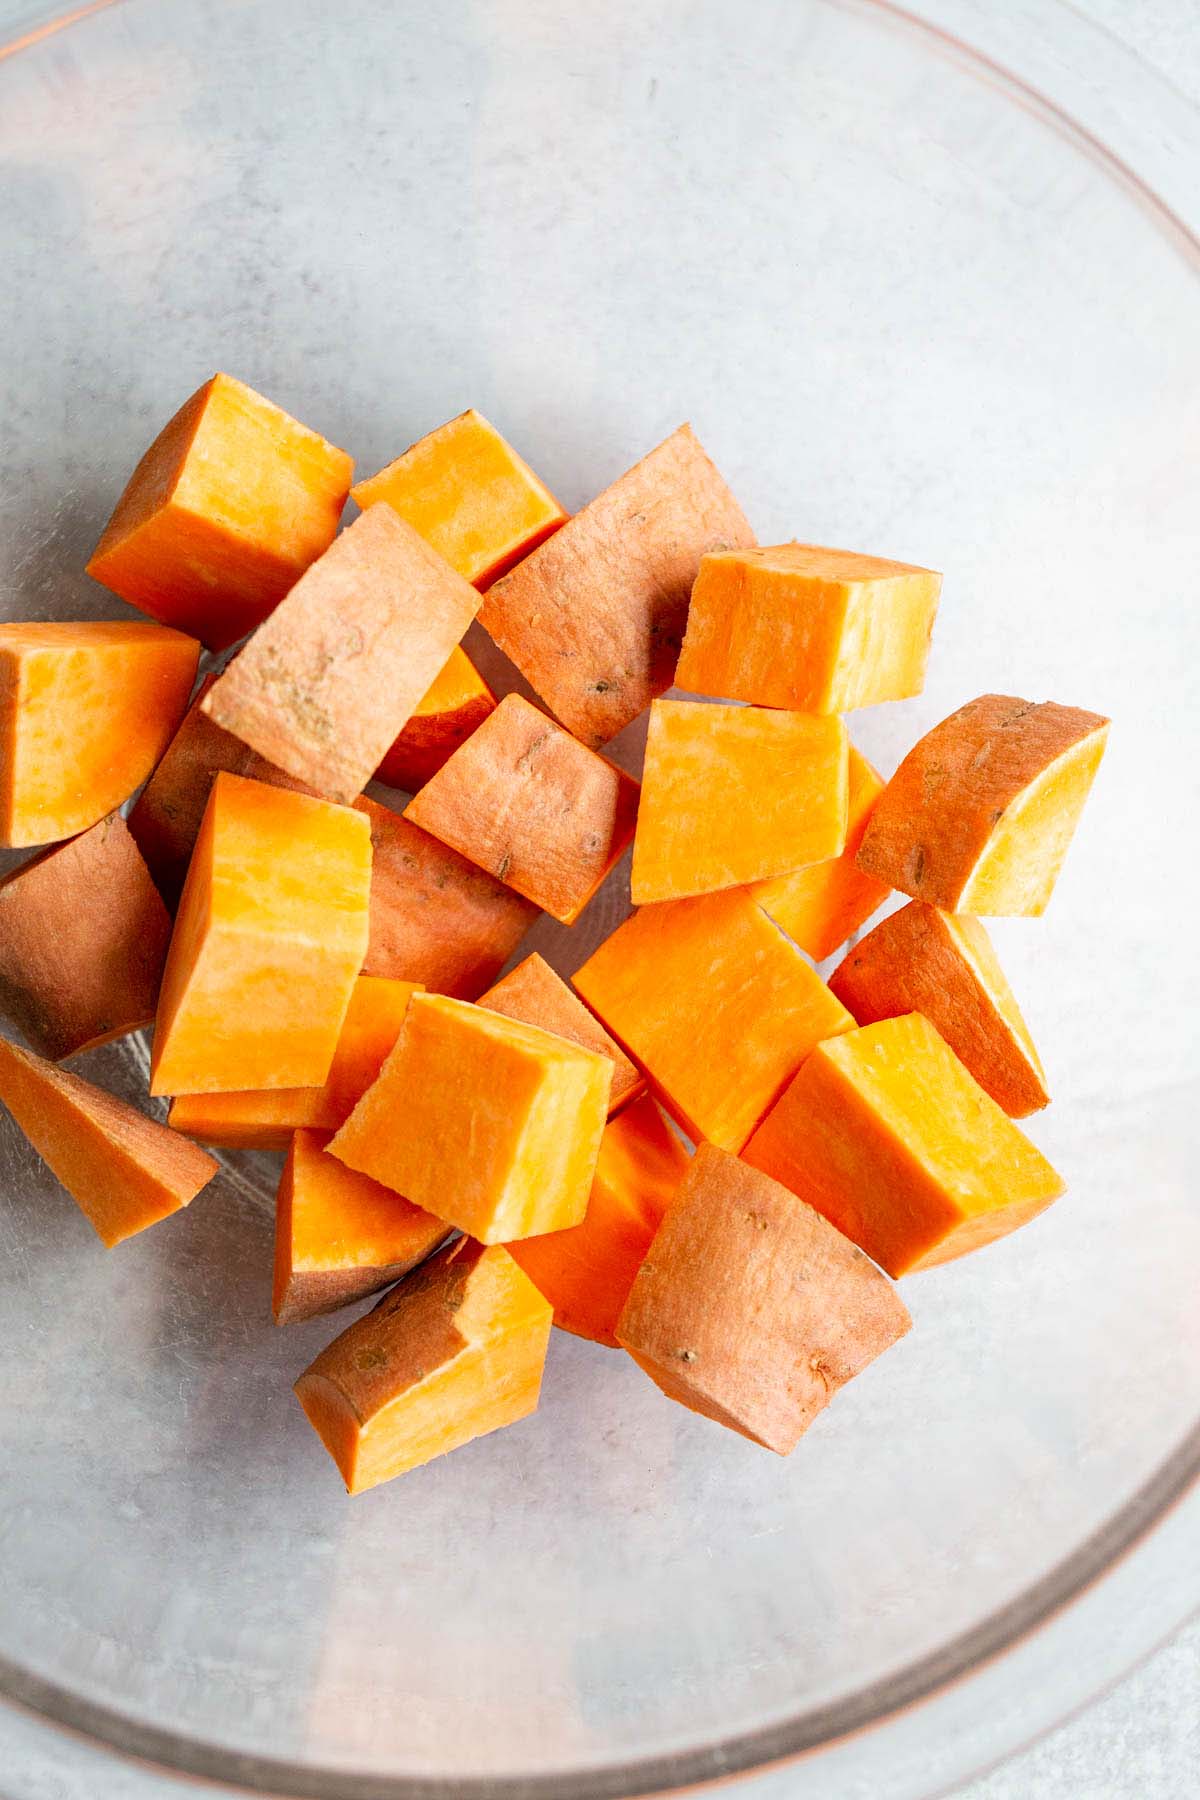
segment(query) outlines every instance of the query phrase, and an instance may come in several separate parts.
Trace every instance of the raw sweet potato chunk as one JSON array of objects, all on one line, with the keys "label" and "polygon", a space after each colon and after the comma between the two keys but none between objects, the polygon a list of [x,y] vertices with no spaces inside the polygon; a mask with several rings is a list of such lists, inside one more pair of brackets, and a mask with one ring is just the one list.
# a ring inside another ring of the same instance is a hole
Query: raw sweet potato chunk
[{"label": "raw sweet potato chunk", "polygon": [[536,1409],[552,1318],[552,1309],[504,1249],[461,1239],[431,1258],[330,1344],[295,1383],[295,1391],[307,1416],[337,1466],[351,1495],[361,1492],[490,1432],[515,1422]]},{"label": "raw sweet potato chunk", "polygon": [[686,424],[635,465],[508,574],[488,589],[480,621],[558,718],[583,742],[596,748],[614,736],[672,684],[693,582],[705,551],[754,544],[754,536],[736,500]]},{"label": "raw sweet potato chunk", "polygon": [[703,558],[692,594],[676,681],[690,691],[814,713],[836,713],[921,693],[929,644],[940,593],[941,576],[933,571],[837,549],[792,543],[709,554]]},{"label": "raw sweet potato chunk", "polygon": [[689,1162],[688,1153],[651,1098],[643,1094],[605,1128],[585,1219],[572,1228],[510,1243],[507,1249],[554,1308],[555,1324],[571,1333],[617,1348],[616,1325],[630,1289],[669,1202]]},{"label": "raw sweet potato chunk", "polygon": [[1044,1157],[974,1080],[927,1019],[915,1013],[865,1026],[818,1046],[745,1148],[744,1157],[815,1207],[893,1276],[955,1258],[1000,1237],[1036,1216],[1064,1191],[1064,1183]]},{"label": "raw sweet potato chunk", "polygon": [[219,372],[190,398],[165,427],[137,465],[88,565],[88,573],[134,606],[197,637],[214,650],[226,648],[261,622],[309,565],[333,542],[353,471],[353,459],[239,381]]},{"label": "raw sweet potato chunk", "polygon": [[303,576],[206,694],[201,705],[210,718],[291,776],[333,799],[348,804],[359,794],[449,658],[479,608],[479,595],[387,505],[379,504],[354,521]]},{"label": "raw sweet potato chunk", "polygon": [[197,670],[199,644],[179,632],[143,622],[0,623],[0,846],[17,847],[53,842],[90,828],[119,806],[146,778],[182,718]]},{"label": "raw sweet potato chunk", "polygon": [[635,904],[677,899],[778,876],[838,856],[845,845],[848,802],[848,740],[842,719],[794,712],[660,699],[652,702],[632,865],[631,892]]},{"label": "raw sweet potato chunk", "polygon": [[1045,910],[1105,747],[1110,722],[1099,714],[1050,702],[1039,704],[991,693],[968,703],[925,735],[907,755],[878,800],[858,852],[859,868],[913,897],[946,910],[982,915],[1040,915]]},{"label": "raw sweet potato chunk", "polygon": [[151,1065],[152,1094],[190,1094],[272,1087],[320,1086],[326,1079],[368,942],[371,853],[369,824],[360,812],[220,772],[215,779],[178,913],[162,985]]},{"label": "raw sweet potato chunk", "polygon": [[609,1107],[610,1116],[645,1089],[644,1078],[613,1038],[565,982],[539,954],[533,952],[480,998],[479,1004],[489,1010],[546,1030],[607,1058],[614,1065]]},{"label": "raw sweet potato chunk", "polygon": [[331,1143],[331,1153],[483,1242],[496,1243],[575,1225],[585,1212],[607,1112],[612,1062],[550,1033],[455,999],[418,993],[412,998],[397,1043],[380,1074]]},{"label": "raw sweet potato chunk", "polygon": [[561,921],[572,924],[621,855],[634,832],[639,784],[615,765],[584,746],[521,696],[510,694],[408,804],[404,816],[467,857]]},{"label": "raw sweet potato chunk", "polygon": [[788,1454],[837,1390],[907,1332],[912,1320],[893,1287],[856,1246],[780,1184],[710,1144],[698,1148],[645,1257],[617,1326],[618,1338],[667,1396],[783,1456]]},{"label": "raw sweet potato chunk", "polygon": [[96,1086],[6,1041],[0,1039],[0,1098],[33,1146],[83,1212],[103,1243],[110,1248],[187,1205],[219,1170],[214,1158]]},{"label": "raw sweet potato chunk", "polygon": [[642,908],[616,930],[572,978],[578,991],[645,1072],[662,1105],[693,1139],[708,1139],[729,1150],[738,1151],[817,1042],[853,1027],[852,1017],[832,995],[802,955],[743,891],[733,891]]},{"label": "raw sweet potato chunk", "polygon": [[848,755],[848,805],[846,843],[841,854],[828,861],[750,886],[751,896],[800,947],[817,962],[825,960],[879,907],[891,889],[857,868],[856,855],[872,809],[885,783],[852,743]]},{"label": "raw sweet potato chunk", "polygon": [[360,976],[356,983],[324,1086],[178,1095],[171,1103],[168,1122],[174,1130],[221,1148],[273,1150],[288,1149],[294,1132],[304,1127],[333,1132],[343,1123],[368,1087],[375,1081],[398,1036],[415,984],[391,979]]},{"label": "raw sweet potato chunk", "polygon": [[351,495],[362,508],[386,501],[464,577],[482,590],[561,526],[567,515],[547,488],[492,425],[472,408],[425,436],[377,474],[356,484]]},{"label": "raw sweet potato chunk", "polygon": [[411,793],[422,786],[495,708],[496,699],[463,649],[457,646],[376,770],[378,780]]},{"label": "raw sweet potato chunk", "polygon": [[276,1324],[287,1324],[323,1314],[360,1300],[401,1278],[433,1252],[449,1233],[446,1225],[368,1177],[351,1170],[326,1153],[328,1133],[300,1129],[290,1138],[288,1155],[277,1195],[272,1309]]}]

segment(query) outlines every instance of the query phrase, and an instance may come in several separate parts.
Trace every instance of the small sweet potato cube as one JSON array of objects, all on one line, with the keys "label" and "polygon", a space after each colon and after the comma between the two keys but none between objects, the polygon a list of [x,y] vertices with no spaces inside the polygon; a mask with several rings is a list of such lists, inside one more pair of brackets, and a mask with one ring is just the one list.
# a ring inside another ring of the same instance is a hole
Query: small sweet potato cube
[{"label": "small sweet potato cube", "polygon": [[448,1226],[363,1174],[353,1171],[326,1153],[329,1133],[304,1129],[293,1134],[277,1195],[272,1310],[277,1325],[292,1323],[339,1309],[394,1283],[427,1258],[448,1236]]},{"label": "small sweet potato cube", "polygon": [[631,894],[636,905],[682,898],[778,876],[838,856],[845,845],[848,802],[848,740],[842,719],[794,712],[660,699],[652,702],[632,865]]},{"label": "small sweet potato cube", "polygon": [[961,1256],[1009,1232],[1036,1216],[1064,1191],[1065,1184],[1046,1159],[971,1076],[928,1020],[915,1012],[854,1030],[818,1046],[745,1148],[744,1158],[810,1203],[894,1277]]},{"label": "small sweet potato cube", "polygon": [[540,955],[534,952],[482,996],[478,1004],[490,1010],[553,1033],[609,1059],[613,1065],[610,1116],[645,1089],[644,1078],[613,1038],[565,982]]},{"label": "small sweet potato cube", "polygon": [[334,538],[353,474],[353,459],[239,381],[219,372],[194,394],[164,428],[138,464],[88,564],[88,573],[134,606],[197,637],[214,651],[225,648],[256,627]]},{"label": "small sweet potato cube", "polygon": [[737,549],[704,556],[692,594],[676,681],[690,691],[814,713],[838,713],[922,692],[929,643],[940,594],[941,576],[933,571],[837,549],[792,543],[770,547]]},{"label": "small sweet potato cube", "polygon": [[380,1075],[332,1141],[331,1153],[483,1242],[496,1243],[574,1225],[584,1216],[606,1117],[612,1074],[611,1061],[547,1032],[457,1000],[418,993],[412,998],[397,1042]]},{"label": "small sweet potato cube", "polygon": [[817,1042],[853,1027],[852,1017],[832,995],[802,955],[742,890],[641,908],[612,934],[572,978],[577,990],[644,1071],[663,1106],[694,1140],[707,1139],[733,1152],[739,1150]]},{"label": "small sweet potato cube", "polygon": [[553,1311],[501,1245],[488,1248],[462,1238],[427,1261],[324,1350],[294,1384],[305,1413],[338,1468],[351,1494],[359,1493],[479,1437],[521,1419],[536,1410]]},{"label": "small sweet potato cube", "polygon": [[353,498],[364,509],[378,502],[387,502],[461,574],[482,591],[563,524],[567,515],[547,488],[492,425],[472,408],[423,437],[376,475],[360,481],[351,489]]},{"label": "small sweet potato cube", "polygon": [[617,1338],[668,1397],[781,1455],[787,1455],[835,1393],[910,1329],[912,1320],[892,1285],[856,1246],[780,1184],[712,1145],[702,1145],[691,1161],[639,1270],[617,1327]]},{"label": "small sweet potato cube", "polygon": [[510,694],[408,804],[404,816],[467,857],[561,921],[572,924],[621,855],[634,832],[639,784],[615,765],[584,746],[520,695]]},{"label": "small sweet potato cube", "polygon": [[480,621],[562,723],[584,743],[599,748],[672,685],[693,582],[705,551],[754,544],[754,537],[738,503],[687,425],[683,425],[487,591]]},{"label": "small sweet potato cube", "polygon": [[462,647],[457,646],[387,753],[376,772],[378,780],[411,793],[416,792],[445,762],[495,708],[496,699]]}]

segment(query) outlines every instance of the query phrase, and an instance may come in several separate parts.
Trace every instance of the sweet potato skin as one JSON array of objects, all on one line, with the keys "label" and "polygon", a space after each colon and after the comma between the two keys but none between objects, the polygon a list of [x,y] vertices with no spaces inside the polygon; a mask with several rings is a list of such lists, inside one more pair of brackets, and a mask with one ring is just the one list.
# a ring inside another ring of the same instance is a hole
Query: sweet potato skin
[{"label": "sweet potato skin", "polygon": [[554,1033],[607,1058],[614,1066],[609,1108],[610,1117],[645,1090],[645,1079],[604,1027],[541,956],[534,952],[478,1000],[482,1007]]},{"label": "sweet potato skin", "polygon": [[495,708],[496,698],[461,647],[456,648],[378,767],[377,780],[413,794],[436,773],[454,752]]}]

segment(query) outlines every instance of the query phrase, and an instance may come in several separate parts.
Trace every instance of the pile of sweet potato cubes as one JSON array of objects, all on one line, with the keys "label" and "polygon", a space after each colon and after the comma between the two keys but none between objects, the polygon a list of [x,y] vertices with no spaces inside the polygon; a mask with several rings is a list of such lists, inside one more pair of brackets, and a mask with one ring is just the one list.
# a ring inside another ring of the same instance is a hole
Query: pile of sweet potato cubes
[{"label": "pile of sweet potato cubes", "polygon": [[[169,422],[134,472],[88,566],[92,576],[157,622],[11,624],[1,628],[4,845],[50,845],[0,885],[0,1003],[31,1049],[0,1041],[0,1097],[109,1246],[188,1204],[218,1168],[202,1145],[287,1151],[277,1202],[274,1313],[283,1325],[389,1290],[299,1376],[296,1394],[353,1493],[525,1415],[536,1406],[551,1323],[631,1354],[668,1397],[785,1454],[833,1393],[910,1327],[893,1279],[973,1250],[1031,1218],[1062,1192],[1062,1180],[1014,1123],[1049,1100],[1038,1056],[978,916],[1043,912],[1103,751],[1108,721],[1074,707],[985,694],[922,737],[886,784],[847,740],[846,711],[920,693],[941,578],[923,568],[797,543],[760,549],[735,498],[685,425],[573,517],[482,416],[464,413],[352,488],[351,457],[234,379],[217,374]],[[497,979],[540,909],[572,925],[632,840],[632,913],[566,983],[534,954]],[[150,1094],[172,1097],[166,1126],[58,1066],[65,1057],[154,1022]],[[491,693],[460,644],[476,617],[545,705]],[[641,786],[600,749],[649,707]],[[846,952],[827,984],[815,972],[895,890],[909,899]],[[403,810],[363,795],[374,776],[411,794]],[[241,645],[195,692],[199,657]],[[338,532],[348,492],[362,512]],[[719,702],[661,697],[672,685]]]}]

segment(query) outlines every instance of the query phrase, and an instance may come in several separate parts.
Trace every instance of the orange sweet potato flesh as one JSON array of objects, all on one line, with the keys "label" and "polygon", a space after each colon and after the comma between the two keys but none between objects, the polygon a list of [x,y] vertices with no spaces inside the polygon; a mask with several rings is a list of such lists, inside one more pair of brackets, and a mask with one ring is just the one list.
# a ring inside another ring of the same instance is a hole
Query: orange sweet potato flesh
[{"label": "orange sweet potato flesh", "polygon": [[399,1033],[415,984],[384,978],[361,976],[356,982],[326,1081],[321,1087],[287,1088],[180,1095],[172,1100],[168,1120],[171,1128],[210,1145],[231,1149],[287,1150],[297,1129],[308,1128],[333,1132],[343,1123],[368,1087],[375,1081]]},{"label": "orange sweet potato flesh", "polygon": [[146,622],[0,623],[0,846],[20,847],[57,841],[92,827],[120,805],[145,780],[182,718],[196,673],[200,645],[180,632]]},{"label": "orange sweet potato flesh", "polygon": [[288,1154],[277,1195],[272,1307],[276,1324],[284,1325],[331,1312],[391,1285],[424,1260],[446,1239],[449,1227],[385,1187],[349,1169],[325,1152],[329,1133],[299,1129],[289,1141]]},{"label": "orange sweet potato flesh", "polygon": [[377,474],[357,483],[351,491],[356,502],[363,508],[386,501],[464,577],[483,590],[557,529],[568,516],[551,493],[493,426],[472,408],[426,435]]},{"label": "orange sweet potato flesh", "polygon": [[190,398],[165,427],[137,465],[88,565],[88,573],[134,606],[197,637],[214,650],[224,649],[258,625],[334,538],[350,484],[354,461],[345,453],[234,378],[219,372]]},{"label": "orange sweet potato flesh", "polygon": [[170,917],[123,819],[116,813],[65,844],[46,850],[0,884],[0,1008],[19,1028],[29,1044],[42,1055],[56,1061],[141,1028],[153,1020],[170,934]]},{"label": "orange sweet potato flesh", "polygon": [[404,816],[467,857],[562,922],[572,924],[618,860],[634,833],[639,784],[612,763],[586,748],[523,697],[511,693],[408,804]]},{"label": "orange sweet potato flesh", "polygon": [[617,1327],[618,1340],[669,1397],[781,1455],[787,1455],[837,1391],[910,1329],[910,1316],[890,1283],[853,1244],[783,1186],[712,1145],[700,1145],[681,1182],[636,1277]]},{"label": "orange sweet potato flesh", "polygon": [[607,1058],[614,1065],[609,1107],[610,1116],[644,1090],[645,1079],[604,1027],[541,956],[534,952],[480,998],[480,1006],[555,1034]]},{"label": "orange sweet potato flesh", "polygon": [[656,1097],[689,1135],[737,1152],[777,1099],[811,1049],[823,1039],[852,1028],[853,1020],[800,953],[742,890],[641,908],[599,947],[573,978],[576,989],[646,1074]]},{"label": "orange sweet potato flesh", "polygon": [[918,1013],[865,1026],[817,1047],[744,1150],[746,1161],[777,1179],[818,1210],[894,1277],[961,1256],[1015,1229],[1037,1215],[1065,1190],[1062,1178],[966,1070],[932,1025]]},{"label": "orange sweet potato flesh", "polygon": [[714,705],[659,699],[651,707],[631,875],[631,896],[637,905],[688,897],[784,874],[838,856],[844,847],[848,812],[848,740],[842,719],[755,707]]},{"label": "orange sweet potato flesh", "polygon": [[412,997],[397,1043],[379,1077],[332,1141],[330,1153],[483,1242],[499,1243],[577,1224],[585,1212],[607,1114],[612,1062],[559,1037],[468,1003],[425,993]]},{"label": "orange sweet potato flesh", "polygon": [[643,1094],[605,1127],[585,1219],[574,1228],[512,1242],[506,1248],[553,1307],[556,1326],[615,1349],[617,1320],[659,1224],[689,1162],[687,1151],[652,1099]]},{"label": "orange sweet potato flesh", "polygon": [[1106,744],[1109,721],[1096,713],[1051,702],[1037,704],[1006,695],[988,694],[969,702],[923,737],[905,758],[877,802],[858,852],[858,865],[865,872],[932,906],[979,915],[1039,915],[1045,910]]},{"label": "orange sweet potato flesh", "polygon": [[357,518],[306,572],[206,694],[201,705],[210,718],[295,779],[341,803],[357,797],[447,661],[478,610],[479,594],[388,506],[379,503]]},{"label": "orange sweet potato flesh", "polygon": [[736,500],[686,423],[635,465],[487,592],[480,617],[483,625],[557,717],[583,742],[595,748],[612,738],[672,684],[687,615],[689,597],[703,554],[716,549],[752,545],[755,538]]},{"label": "orange sweet potato flesh", "polygon": [[830,977],[829,986],[862,1026],[915,1011],[925,1015],[978,1083],[1010,1117],[1024,1117],[1046,1106],[1050,1098],[1041,1061],[983,925],[971,916],[946,914],[915,900],[887,917],[852,948]]},{"label": "orange sweet potato flesh", "polygon": [[219,1170],[214,1158],[94,1085],[13,1044],[0,1040],[0,1097],[33,1146],[78,1205],[103,1243],[110,1248],[187,1205]]},{"label": "orange sweet potato flesh", "polygon": [[321,1086],[327,1076],[368,941],[371,856],[369,823],[360,812],[221,772],[215,779],[178,913],[161,990],[151,1066],[152,1094],[191,1094],[273,1087]]},{"label": "orange sweet potato flesh", "polygon": [[411,793],[416,791],[437,771],[493,710],[497,700],[463,649],[457,646],[376,770],[378,780]]},{"label": "orange sweet potato flesh", "polygon": [[701,564],[692,595],[677,677],[678,685],[691,691],[815,713],[837,713],[922,692],[929,643],[940,594],[941,576],[933,571],[837,549],[792,543],[708,555]]},{"label": "orange sweet potato flesh", "polygon": [[485,1247],[462,1238],[427,1261],[321,1353],[294,1385],[302,1407],[338,1468],[350,1494],[359,1493],[531,1413],[537,1405],[553,1310],[501,1246]]}]

